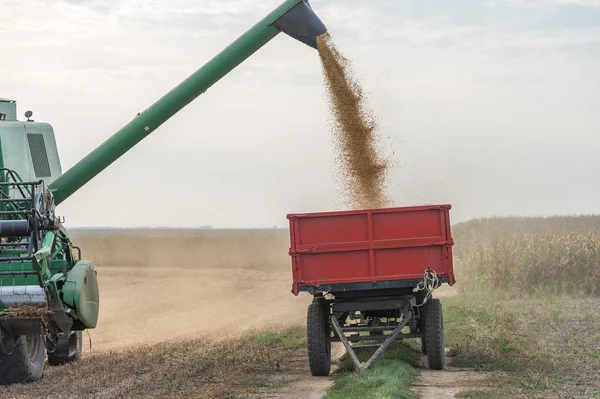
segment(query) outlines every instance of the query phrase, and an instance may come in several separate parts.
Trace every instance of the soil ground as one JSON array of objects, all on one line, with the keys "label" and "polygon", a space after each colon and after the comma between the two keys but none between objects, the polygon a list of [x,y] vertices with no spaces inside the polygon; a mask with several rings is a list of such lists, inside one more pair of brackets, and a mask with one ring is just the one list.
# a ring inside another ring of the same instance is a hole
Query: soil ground
[{"label": "soil ground", "polygon": [[99,326],[90,332],[93,352],[155,343],[167,340],[203,337],[214,339],[232,338],[252,329],[304,323],[306,310],[311,298],[303,293],[297,297],[291,293],[291,263],[288,253],[288,233],[280,230],[180,231],[127,230],[123,231],[78,231],[73,234],[76,242],[83,247],[85,257],[90,258],[97,267],[101,294]]},{"label": "soil ground", "polygon": [[[100,288],[100,316],[97,328],[84,335],[83,361],[73,366],[46,367],[45,378],[40,382],[4,388],[0,387],[0,398],[52,398],[181,397],[240,397],[321,398],[333,383],[331,378],[311,378],[307,363],[305,345],[270,349],[248,341],[249,334],[262,329],[279,329],[304,325],[307,307],[312,298],[304,293],[296,297],[291,292],[291,262],[288,254],[289,240],[287,231],[277,230],[186,231],[174,230],[92,230],[72,232],[74,242],[82,247],[84,258],[91,260],[97,269]],[[222,352],[228,353],[222,364],[214,364]],[[333,355],[339,357],[343,353],[338,350]]]},{"label": "soil ground", "polygon": [[419,368],[420,378],[418,383],[414,385],[414,391],[418,393],[421,399],[444,399],[455,398],[458,393],[481,386],[487,388],[489,379],[499,375],[497,373],[493,373],[477,371],[467,368],[452,367],[452,357],[446,356],[446,366],[443,371],[429,370],[426,356],[423,355],[419,363]]}]

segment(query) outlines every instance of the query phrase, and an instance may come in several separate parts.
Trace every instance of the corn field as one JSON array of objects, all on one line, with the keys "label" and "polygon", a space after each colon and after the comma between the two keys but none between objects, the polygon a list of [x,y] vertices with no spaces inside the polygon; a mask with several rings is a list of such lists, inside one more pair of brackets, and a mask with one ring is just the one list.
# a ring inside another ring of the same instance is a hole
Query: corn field
[{"label": "corn field", "polygon": [[521,293],[570,294],[589,296],[600,296],[600,216],[575,216],[573,217],[521,218],[517,217],[480,219],[458,224],[454,228],[453,234],[455,242],[454,252],[457,266],[457,279],[465,290],[471,290],[495,288],[507,291],[517,291]]}]

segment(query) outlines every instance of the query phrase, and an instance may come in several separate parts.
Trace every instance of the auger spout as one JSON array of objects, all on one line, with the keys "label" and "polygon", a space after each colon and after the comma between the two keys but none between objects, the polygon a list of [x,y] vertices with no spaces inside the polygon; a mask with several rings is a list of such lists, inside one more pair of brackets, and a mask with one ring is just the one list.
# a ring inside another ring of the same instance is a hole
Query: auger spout
[{"label": "auger spout", "polygon": [[55,204],[61,203],[143,139],[249,57],[278,34],[282,32],[316,49],[316,37],[328,31],[325,26],[312,10],[307,0],[287,0],[181,83],[145,110],[52,183],[49,187],[54,196]]}]

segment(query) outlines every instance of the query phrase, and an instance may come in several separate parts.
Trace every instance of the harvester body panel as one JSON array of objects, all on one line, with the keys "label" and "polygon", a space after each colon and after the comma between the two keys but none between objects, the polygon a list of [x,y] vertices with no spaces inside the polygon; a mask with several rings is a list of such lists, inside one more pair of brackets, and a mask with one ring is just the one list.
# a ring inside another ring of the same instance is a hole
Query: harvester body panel
[{"label": "harvester body panel", "polygon": [[77,311],[79,320],[88,328],[95,328],[97,323],[99,312],[99,290],[96,272],[89,261],[79,261],[68,274],[64,283],[63,290],[63,296],[65,303]]},{"label": "harvester body panel", "polygon": [[61,165],[53,129],[50,124],[37,122],[5,121],[0,121],[0,166],[16,171],[23,181],[44,180],[48,185],[58,178],[62,173]]},{"label": "harvester body panel", "polygon": [[5,98],[0,98],[0,121],[15,121],[17,118],[16,106],[16,102],[17,101]]}]

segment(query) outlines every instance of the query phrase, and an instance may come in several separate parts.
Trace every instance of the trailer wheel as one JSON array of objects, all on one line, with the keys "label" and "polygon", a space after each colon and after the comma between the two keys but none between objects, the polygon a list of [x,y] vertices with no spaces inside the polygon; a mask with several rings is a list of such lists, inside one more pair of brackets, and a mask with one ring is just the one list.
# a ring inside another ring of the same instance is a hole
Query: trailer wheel
[{"label": "trailer wheel", "polygon": [[43,335],[16,336],[0,331],[2,343],[2,348],[0,348],[0,385],[8,385],[17,383],[30,382],[40,380],[43,376],[45,355],[46,353]]},{"label": "trailer wheel", "polygon": [[442,307],[439,299],[435,299],[431,298],[423,307],[425,311],[423,313],[425,329],[425,348],[430,369],[439,370],[443,370],[445,363],[445,352],[444,339],[443,318]]},{"label": "trailer wheel", "polygon": [[61,365],[74,362],[80,360],[82,355],[82,331],[76,331],[69,334],[65,334],[59,337],[55,348],[53,352],[48,352],[48,364],[52,366]]},{"label": "trailer wheel", "polygon": [[310,369],[313,376],[328,376],[330,372],[331,356],[330,326],[329,317],[330,315],[328,302],[322,297],[315,297],[309,306],[307,314],[307,341],[308,357]]},{"label": "trailer wheel", "polygon": [[419,316],[416,323],[418,331],[422,337],[420,338],[421,344],[421,352],[426,355],[427,353],[427,347],[425,334],[427,306],[422,304],[425,298],[425,295],[423,291],[419,291],[415,296],[416,302],[419,306],[418,311]]},{"label": "trailer wheel", "polygon": [[425,306],[424,306],[420,308],[419,314],[419,318],[417,322],[418,330],[418,332],[422,334],[421,339],[420,337],[421,345],[421,352],[426,355],[427,353],[427,349],[425,333],[425,327],[426,313]]}]

